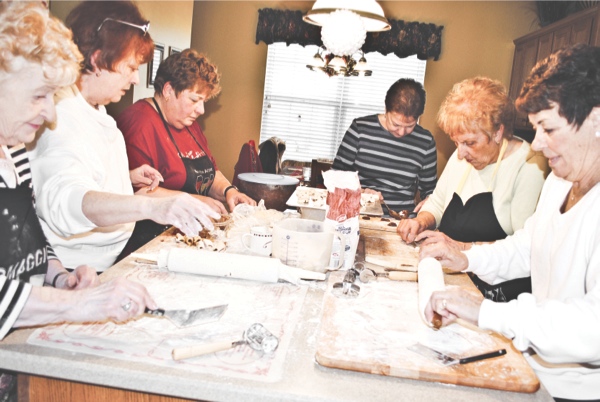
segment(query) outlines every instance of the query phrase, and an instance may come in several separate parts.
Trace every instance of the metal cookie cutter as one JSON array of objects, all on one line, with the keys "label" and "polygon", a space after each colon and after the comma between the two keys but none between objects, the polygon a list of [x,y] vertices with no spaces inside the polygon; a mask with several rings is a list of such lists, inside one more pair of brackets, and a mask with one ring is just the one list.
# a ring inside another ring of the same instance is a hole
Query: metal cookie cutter
[{"label": "metal cookie cutter", "polygon": [[345,298],[357,298],[360,291],[360,287],[354,283],[360,274],[358,270],[354,268],[350,268],[346,273],[342,281],[343,282],[334,283],[332,287],[332,292],[336,297]]}]

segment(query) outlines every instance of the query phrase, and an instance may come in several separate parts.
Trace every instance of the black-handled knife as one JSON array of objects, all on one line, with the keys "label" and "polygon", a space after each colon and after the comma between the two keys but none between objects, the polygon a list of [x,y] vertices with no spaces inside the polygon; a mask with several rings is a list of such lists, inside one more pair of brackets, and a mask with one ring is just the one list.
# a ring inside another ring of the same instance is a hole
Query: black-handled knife
[{"label": "black-handled knife", "polygon": [[482,354],[463,358],[459,359],[459,364],[464,364],[473,362],[490,358],[501,356],[507,354],[506,349],[501,349],[496,351]]}]

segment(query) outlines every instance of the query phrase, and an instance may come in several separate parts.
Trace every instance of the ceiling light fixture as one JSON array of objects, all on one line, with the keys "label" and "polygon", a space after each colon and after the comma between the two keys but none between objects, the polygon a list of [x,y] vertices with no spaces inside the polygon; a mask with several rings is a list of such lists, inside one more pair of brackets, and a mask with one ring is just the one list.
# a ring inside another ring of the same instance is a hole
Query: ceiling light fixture
[{"label": "ceiling light fixture", "polygon": [[317,0],[310,11],[303,17],[304,21],[315,25],[322,26],[326,25],[330,18],[332,13],[338,10],[347,10],[359,15],[367,32],[387,31],[392,27],[387,20],[380,5],[374,0]]},{"label": "ceiling light fixture", "polygon": [[311,63],[305,66],[312,71],[318,71],[323,72],[329,76],[343,76],[347,77],[354,76],[372,76],[372,71],[368,69],[367,62],[363,52],[360,51],[351,56],[338,56],[321,47],[313,58]]},{"label": "ceiling light fixture", "polygon": [[[303,17],[303,21],[322,27],[321,32],[322,41],[325,49],[319,51],[315,57],[320,56],[324,64],[320,65],[314,63],[307,65],[308,69],[325,71],[329,75],[342,75],[346,76],[361,75],[372,75],[371,71],[365,68],[366,60],[361,50],[366,38],[366,32],[386,31],[392,28],[384,15],[382,8],[375,0],[317,0],[310,11]],[[356,61],[354,57],[359,51],[362,57]],[[328,53],[323,60],[323,53]]]}]

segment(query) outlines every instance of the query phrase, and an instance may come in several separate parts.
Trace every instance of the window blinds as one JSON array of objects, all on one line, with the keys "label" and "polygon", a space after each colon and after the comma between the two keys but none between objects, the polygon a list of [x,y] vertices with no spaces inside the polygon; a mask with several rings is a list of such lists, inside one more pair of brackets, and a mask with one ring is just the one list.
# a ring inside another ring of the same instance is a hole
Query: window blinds
[{"label": "window blinds", "polygon": [[354,118],[385,111],[384,101],[386,92],[393,83],[400,78],[411,78],[423,84],[425,74],[426,62],[413,56],[403,59],[391,54],[384,56],[378,53],[365,54],[373,74],[369,77],[329,77],[323,73],[311,71],[306,67],[318,50],[317,46],[302,46],[294,44],[288,46],[284,43],[275,43],[268,46],[268,51],[260,136],[260,143],[272,137],[278,137],[286,142],[286,150],[282,158],[304,161],[320,158],[333,159],[344,134]]}]

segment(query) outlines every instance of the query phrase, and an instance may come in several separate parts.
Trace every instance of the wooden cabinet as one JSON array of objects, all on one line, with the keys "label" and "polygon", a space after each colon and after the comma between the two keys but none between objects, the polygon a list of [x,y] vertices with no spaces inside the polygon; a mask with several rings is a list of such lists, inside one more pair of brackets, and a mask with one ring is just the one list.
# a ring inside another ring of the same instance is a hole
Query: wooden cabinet
[{"label": "wooden cabinet", "polygon": [[[534,40],[528,41],[521,44],[515,48],[515,53],[513,63],[513,68],[509,93],[513,100],[517,98],[520,92],[523,83],[531,70],[535,65],[537,61],[537,56],[539,48],[539,38],[535,38]],[[527,127],[528,123],[528,116],[524,113],[517,112],[515,119],[515,129],[520,128]],[[531,125],[528,129],[532,130]]]},{"label": "wooden cabinet", "polygon": [[[585,43],[597,46],[600,45],[600,6],[595,6],[570,16],[515,40],[515,48],[509,93],[512,99],[517,99],[524,82],[537,62],[544,59],[553,52],[572,44]],[[529,122],[526,113],[517,113],[515,121],[515,133],[524,137],[530,141],[533,137],[533,129]]]}]

